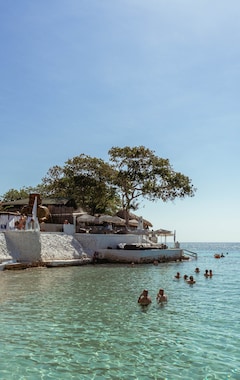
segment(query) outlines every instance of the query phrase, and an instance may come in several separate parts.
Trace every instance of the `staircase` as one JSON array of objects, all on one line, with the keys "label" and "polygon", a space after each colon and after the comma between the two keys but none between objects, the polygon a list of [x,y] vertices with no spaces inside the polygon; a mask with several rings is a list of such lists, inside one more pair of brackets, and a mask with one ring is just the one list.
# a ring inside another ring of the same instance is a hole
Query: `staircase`
[{"label": "staircase", "polygon": [[197,253],[189,250],[187,249],[183,249],[185,255],[186,254],[188,256],[190,256],[196,259],[197,259]]}]

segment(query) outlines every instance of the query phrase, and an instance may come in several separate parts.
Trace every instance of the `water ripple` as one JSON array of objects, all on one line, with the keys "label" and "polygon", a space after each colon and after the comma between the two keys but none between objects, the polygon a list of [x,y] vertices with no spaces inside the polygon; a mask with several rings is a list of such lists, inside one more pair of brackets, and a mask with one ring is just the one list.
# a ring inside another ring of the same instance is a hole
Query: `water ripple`
[{"label": "water ripple", "polygon": [[[236,268],[240,262],[239,252],[229,255],[225,262],[213,258],[213,251],[204,249],[197,262],[170,263],[157,266],[141,265],[133,268],[126,266],[92,266],[0,273],[0,315],[1,319],[0,330],[1,341],[0,350],[0,378],[5,380],[88,379],[104,379],[176,380],[180,379],[209,380],[240,380],[239,353],[240,330],[239,311],[239,289],[240,282]],[[153,301],[148,309],[142,310],[136,303],[139,294],[144,287],[148,288]],[[174,281],[174,274],[178,271],[194,275],[197,283],[191,287],[182,279]],[[162,306],[156,305],[155,298],[159,287],[164,287],[169,297],[168,303]],[[214,275],[212,279],[206,279],[203,275],[205,268],[213,269]],[[195,275],[194,270],[196,265],[202,269],[199,275]]]}]

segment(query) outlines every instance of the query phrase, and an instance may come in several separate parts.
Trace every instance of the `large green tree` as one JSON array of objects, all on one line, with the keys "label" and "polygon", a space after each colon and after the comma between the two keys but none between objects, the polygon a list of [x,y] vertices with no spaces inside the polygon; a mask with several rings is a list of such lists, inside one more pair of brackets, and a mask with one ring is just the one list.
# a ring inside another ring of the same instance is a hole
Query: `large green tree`
[{"label": "large green tree", "polygon": [[80,155],[68,160],[65,164],[64,171],[65,176],[70,179],[73,185],[74,191],[73,195],[76,200],[81,206],[92,214],[99,213],[114,213],[119,206],[119,200],[116,188],[112,184],[113,170],[111,166],[103,160],[95,157],[91,157],[84,154]]},{"label": "large green tree", "polygon": [[41,184],[34,188],[28,187],[18,191],[13,189],[9,190],[3,197],[4,201],[26,198],[32,192],[39,192],[42,197],[62,197],[73,198],[78,205],[87,211],[92,214],[101,213],[115,213],[117,209],[122,208],[126,211],[126,219],[128,222],[128,215],[130,210],[137,210],[142,199],[147,199],[151,201],[161,200],[165,202],[169,200],[172,201],[176,198],[183,198],[187,196],[193,197],[196,190],[188,177],[179,172],[174,171],[168,159],[161,158],[155,155],[155,152],[142,146],[136,147],[131,147],[127,146],[122,148],[118,147],[112,147],[109,151],[109,163],[101,159],[82,154],[66,161],[64,167],[54,166],[49,169]]},{"label": "large green tree", "polygon": [[56,166],[48,170],[47,176],[43,180],[44,185],[48,188],[50,194],[53,196],[71,197],[75,199],[76,203],[91,214],[102,213],[114,213],[120,206],[120,201],[116,189],[111,180],[114,173],[112,166],[100,159],[83,154],[79,155],[67,160],[63,168]]},{"label": "large green tree", "polygon": [[183,198],[187,196],[193,197],[196,190],[193,186],[190,179],[186,176],[179,172],[174,171],[168,159],[161,158],[155,155],[155,152],[142,146],[136,147],[131,147],[127,146],[122,148],[116,147],[112,147],[108,152],[114,169],[115,175],[113,183],[117,186],[121,195],[122,203],[122,207],[126,212],[126,219],[131,208],[135,210],[139,207],[139,203],[142,198],[152,201],[156,201],[160,199],[165,202],[169,200],[173,201],[176,198]]}]

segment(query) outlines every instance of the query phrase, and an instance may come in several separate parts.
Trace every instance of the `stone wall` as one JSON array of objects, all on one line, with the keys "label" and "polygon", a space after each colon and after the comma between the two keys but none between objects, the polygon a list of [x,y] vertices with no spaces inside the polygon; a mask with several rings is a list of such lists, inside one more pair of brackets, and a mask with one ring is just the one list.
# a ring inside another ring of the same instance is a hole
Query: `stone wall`
[{"label": "stone wall", "polygon": [[84,253],[84,251],[80,243],[73,236],[62,233],[47,233],[36,231],[25,231],[8,231],[0,233],[0,262],[7,260],[12,260],[20,262],[34,262],[39,261],[62,260],[80,259]]},{"label": "stone wall", "polygon": [[24,262],[28,262],[39,261],[41,257],[41,252],[40,233],[37,231],[8,231],[4,232],[6,244],[6,248],[11,258],[18,261]]}]

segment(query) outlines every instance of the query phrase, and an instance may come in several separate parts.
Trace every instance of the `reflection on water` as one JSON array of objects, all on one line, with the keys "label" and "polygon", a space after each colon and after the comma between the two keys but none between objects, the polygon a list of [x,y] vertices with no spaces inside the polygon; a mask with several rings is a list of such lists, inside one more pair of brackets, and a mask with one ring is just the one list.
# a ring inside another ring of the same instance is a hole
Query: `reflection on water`
[{"label": "reflection on water", "polygon": [[[226,258],[218,260],[214,259],[215,247],[201,246],[198,260],[180,263],[172,263],[157,265],[137,265],[133,267],[125,265],[106,265],[45,269],[33,269],[24,271],[0,272],[0,340],[0,378],[5,380],[24,379],[224,379],[240,379],[238,342],[240,337],[239,306],[239,281],[238,270],[240,259],[239,251],[240,245],[232,252],[229,246],[229,254]],[[137,304],[138,296],[144,288],[148,289],[153,302],[144,312]],[[197,282],[191,287],[182,279],[174,281],[174,276],[178,270],[182,274],[194,275]],[[155,298],[160,286],[164,288],[169,300],[163,307],[157,305]],[[213,270],[214,276],[206,279],[203,274],[206,268]],[[196,266],[202,271],[198,274],[193,273]],[[196,246],[193,250],[199,252]]]}]

